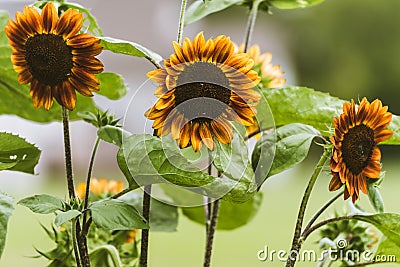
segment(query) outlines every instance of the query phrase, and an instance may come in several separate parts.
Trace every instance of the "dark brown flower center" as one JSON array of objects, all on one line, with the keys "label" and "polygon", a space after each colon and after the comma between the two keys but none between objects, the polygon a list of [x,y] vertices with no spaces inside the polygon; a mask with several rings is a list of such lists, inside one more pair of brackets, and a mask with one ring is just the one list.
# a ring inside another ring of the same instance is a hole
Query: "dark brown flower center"
[{"label": "dark brown flower center", "polygon": [[350,129],[344,136],[342,143],[342,156],[347,168],[354,174],[359,174],[367,166],[372,155],[373,149],[375,147],[374,136],[374,131],[366,125],[362,124],[363,125],[358,125]]},{"label": "dark brown flower center", "polygon": [[59,84],[66,80],[70,74],[73,67],[73,63],[71,49],[66,43],[62,37],[54,34],[39,34],[29,38],[26,42],[25,49],[26,51],[25,58],[29,67],[29,70],[34,78],[35,78],[41,83],[52,86]]},{"label": "dark brown flower center", "polygon": [[175,105],[180,113],[184,114],[185,117],[190,120],[201,121],[209,121],[214,119],[221,115],[227,108],[227,106],[230,102],[231,92],[228,79],[222,70],[213,63],[205,62],[196,62],[190,65],[186,66],[177,79],[177,85],[175,89]]}]

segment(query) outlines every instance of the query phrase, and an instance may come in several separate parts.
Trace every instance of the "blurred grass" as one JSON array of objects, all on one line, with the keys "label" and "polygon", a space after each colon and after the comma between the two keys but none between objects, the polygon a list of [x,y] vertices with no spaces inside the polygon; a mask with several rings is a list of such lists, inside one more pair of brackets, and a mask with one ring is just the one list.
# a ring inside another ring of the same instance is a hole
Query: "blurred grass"
[{"label": "blurred grass", "polygon": [[[290,246],[299,204],[314,164],[318,159],[316,153],[312,153],[307,160],[298,167],[274,177],[267,181],[263,188],[264,194],[264,202],[259,213],[251,223],[235,231],[221,231],[216,233],[213,261],[213,267],[276,266],[284,266],[283,262],[275,261],[260,262],[257,258],[257,252],[268,245],[269,250],[288,250]],[[181,216],[177,233],[152,233],[150,237],[150,257],[149,266],[156,267],[175,267],[202,266],[205,237],[204,228]],[[49,225],[53,216],[35,215],[25,208],[17,206],[9,225],[10,229],[3,257],[0,262],[0,266],[8,267],[45,266],[46,262],[42,259],[34,259],[27,257],[35,255],[34,246],[43,250],[49,249],[53,246],[47,239],[39,224]],[[387,212],[399,212],[398,197],[399,180],[396,179],[400,170],[397,162],[384,159],[384,168],[387,172],[385,180],[382,185],[381,192],[385,201]],[[314,211],[337,193],[329,193],[327,189],[329,181],[328,171],[326,169],[318,180],[313,192],[307,212],[306,222]],[[314,249],[318,251],[316,243],[318,236],[313,233],[305,244],[304,249]],[[335,204],[335,208],[339,213],[347,206],[341,198]],[[360,203],[365,209],[372,211],[367,197],[363,196]],[[61,192],[53,186],[44,188],[42,193]],[[316,266],[316,263],[300,262],[295,266]],[[324,213],[321,218],[327,218],[334,210],[330,208],[329,212]],[[398,265],[382,264],[379,266],[396,266]]]}]

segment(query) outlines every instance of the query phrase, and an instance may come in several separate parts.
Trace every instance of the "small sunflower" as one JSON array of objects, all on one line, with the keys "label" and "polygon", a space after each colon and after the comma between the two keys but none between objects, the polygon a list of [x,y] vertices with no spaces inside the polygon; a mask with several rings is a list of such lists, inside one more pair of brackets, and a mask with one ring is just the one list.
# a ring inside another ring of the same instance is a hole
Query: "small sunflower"
[{"label": "small sunflower", "polygon": [[258,74],[252,69],[254,62],[246,53],[234,53],[234,46],[229,37],[222,35],[206,41],[201,32],[192,40],[185,38],[182,46],[173,41],[174,53],[164,63],[164,68],[157,69],[148,73],[148,77],[159,85],[154,94],[159,98],[155,105],[146,112],[145,116],[154,122],[152,127],[157,130],[159,137],[171,133],[172,139],[177,140],[181,148],[192,146],[195,151],[199,151],[203,143],[211,150],[215,149],[214,138],[224,144],[230,143],[232,138],[232,126],[230,121],[236,121],[246,126],[254,124],[255,106],[261,98],[260,94],[253,89],[260,81]]},{"label": "small sunflower", "polygon": [[[112,180],[109,181],[103,178],[100,179],[92,178],[90,182],[90,184],[89,188],[92,193],[96,198],[100,198],[100,199],[109,197],[114,195],[122,191],[124,185],[122,181],[118,181]],[[79,183],[76,190],[76,193],[79,199],[83,200],[85,196],[86,188],[86,183]]]},{"label": "small sunflower", "polygon": [[92,91],[99,91],[99,83],[95,75],[103,71],[103,64],[96,57],[102,50],[100,40],[89,34],[78,34],[82,26],[83,16],[78,11],[70,9],[58,17],[57,10],[53,3],[49,3],[43,8],[41,16],[34,7],[24,6],[24,13],[16,12],[15,21],[9,20],[5,30],[12,48],[12,55],[11,59],[15,70],[18,74],[18,81],[22,84],[30,84],[30,93],[35,108],[44,107],[47,111],[52,107],[54,97],[59,104],[71,110],[75,109],[76,99],[75,89],[84,96],[93,96]]},{"label": "small sunflower", "polygon": [[360,196],[360,189],[364,194],[368,193],[366,178],[370,178],[375,179],[380,177],[381,165],[380,167],[381,152],[377,144],[388,139],[393,135],[392,131],[386,128],[391,123],[392,115],[388,110],[387,106],[383,107],[381,101],[377,99],[370,104],[366,98],[363,98],[357,110],[354,101],[344,103],[343,108],[343,112],[339,118],[334,118],[334,135],[329,138],[333,145],[330,166],[333,177],[329,185],[329,191],[335,191],[345,184],[344,195],[345,200],[351,196],[354,203]]},{"label": "small sunflower", "polygon": [[[265,88],[274,88],[283,86],[286,82],[286,79],[282,77],[285,73],[280,70],[280,65],[272,65],[271,61],[272,59],[272,54],[269,52],[261,54],[259,45],[253,45],[248,49],[246,53],[254,60],[254,64],[253,70],[257,71],[261,79],[260,84]],[[247,135],[252,135],[255,133],[260,131],[259,125],[256,119],[254,119],[255,123],[251,125],[246,128]],[[238,53],[242,53],[244,50],[244,44],[239,46],[235,45],[235,49]],[[253,136],[257,139],[259,139],[261,135],[259,134]]]},{"label": "small sunflower", "polygon": [[[271,61],[272,59],[272,53],[268,52],[261,54],[260,47],[257,45],[253,45],[248,49],[246,53],[254,60],[254,65],[253,69],[258,72],[261,79],[260,84],[265,88],[274,88],[283,86],[286,82],[286,78],[283,78],[284,72],[282,72],[279,65],[273,65]],[[236,45],[235,49],[238,53],[242,53],[244,50],[244,43],[238,47]]]}]

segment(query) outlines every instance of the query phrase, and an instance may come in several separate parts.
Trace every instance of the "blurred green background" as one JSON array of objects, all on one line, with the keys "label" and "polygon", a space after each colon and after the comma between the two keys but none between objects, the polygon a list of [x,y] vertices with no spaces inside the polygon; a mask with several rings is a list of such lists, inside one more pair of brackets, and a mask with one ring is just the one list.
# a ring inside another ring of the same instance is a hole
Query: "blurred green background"
[{"label": "blurred green background", "polygon": [[[272,10],[273,15],[260,14],[257,21],[253,41],[261,46],[262,50],[273,52],[273,63],[281,65],[289,84],[301,85],[324,91],[345,99],[367,97],[371,100],[379,97],[392,113],[399,114],[400,80],[400,27],[400,2],[396,0],[328,0],[321,4],[308,9],[288,11]],[[296,168],[271,178],[263,185],[264,198],[261,210],[251,223],[235,231],[216,233],[213,267],[273,266],[284,266],[281,262],[258,262],[256,253],[267,245],[271,250],[289,249],[298,207],[308,179],[322,149],[315,146],[307,160]],[[91,8],[107,35],[138,41],[167,57],[171,52],[170,40],[175,39],[180,1],[173,0],[159,1],[132,1],[128,0],[112,1],[82,1],[78,2]],[[189,221],[182,216],[177,233],[155,233],[151,235],[150,256],[150,266],[174,267],[201,266],[204,247],[204,228]],[[6,267],[45,266],[45,260],[28,258],[35,255],[33,247],[44,249],[52,247],[38,223],[50,224],[51,216],[36,216],[23,207],[17,206],[9,225],[10,229],[5,250],[0,265]],[[35,193],[49,193],[65,196],[65,185],[61,174],[63,161],[61,150],[49,148],[42,153],[59,153],[60,157],[41,168],[41,179],[29,177],[18,180],[19,185],[12,185],[7,173],[1,175],[2,188],[12,188],[7,192],[19,199]],[[221,34],[231,35],[233,40],[239,43],[243,40],[247,11],[244,7],[235,7],[216,14],[187,27],[184,35],[191,36],[204,29],[206,37]],[[383,147],[383,167],[387,172],[382,188],[387,212],[400,212],[398,192],[399,182],[398,147]],[[112,56],[106,53],[103,59],[106,65],[110,61],[111,70],[122,73],[132,89],[142,80],[149,67],[144,67],[135,60]],[[306,219],[334,194],[328,192],[329,173],[327,168],[319,179],[312,195]],[[95,171],[96,177],[123,178],[115,165],[102,166],[99,162]],[[99,161],[106,162],[114,159],[115,149],[102,145]],[[83,177],[89,148],[82,153],[86,161],[77,160],[77,177]],[[317,235],[312,235],[304,248],[316,248]],[[371,211],[367,197],[363,196],[360,202],[362,206]],[[334,208],[341,212],[346,205],[340,198]],[[26,186],[25,179],[37,179],[33,187]],[[0,120],[1,129],[11,129],[7,121]],[[73,143],[76,152],[84,141],[79,140]],[[316,263],[299,262],[298,266],[316,266]],[[21,127],[22,135],[26,136],[32,130]],[[87,129],[79,123],[74,123],[71,128]],[[122,116],[124,109],[114,107]],[[50,140],[44,140],[41,146],[45,146]],[[322,218],[329,218],[330,210]],[[141,117],[145,108],[136,116]],[[26,2],[18,2],[19,8]],[[23,120],[18,124],[27,125]],[[50,174],[47,167],[53,168]],[[142,123],[139,119],[134,124]]]}]

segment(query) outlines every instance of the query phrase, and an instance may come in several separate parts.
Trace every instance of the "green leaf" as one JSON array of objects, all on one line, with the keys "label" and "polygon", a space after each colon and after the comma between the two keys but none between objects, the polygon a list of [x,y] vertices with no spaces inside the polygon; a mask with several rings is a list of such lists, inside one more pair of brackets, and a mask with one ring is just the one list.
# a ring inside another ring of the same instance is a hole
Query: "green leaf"
[{"label": "green leaf", "polygon": [[[151,219],[149,225],[151,231],[168,232],[172,232],[176,231],[178,222],[178,212],[176,206],[172,206],[157,200],[151,197],[150,214]],[[118,199],[120,199],[134,206],[138,210],[142,210],[143,194],[141,191],[135,191],[124,195]]]},{"label": "green leaf", "polygon": [[204,173],[186,159],[182,154],[175,142],[168,138],[161,139],[150,135],[133,135],[123,140],[122,152],[118,153],[118,160],[121,170],[125,175],[130,185],[130,188],[134,189],[141,185],[161,183],[171,183],[175,185],[182,186],[199,193],[205,195],[218,198],[224,195],[224,199],[236,202],[244,202],[251,198],[256,190],[255,182],[244,179],[237,181],[224,176],[217,178]]},{"label": "green leaf", "polygon": [[[260,185],[269,177],[291,168],[303,161],[307,155],[314,138],[320,135],[319,131],[311,126],[298,123],[294,123],[279,127],[276,131],[276,140],[275,137],[275,132],[271,132],[264,134],[256,144],[252,156],[253,169],[255,170],[257,183]],[[269,163],[271,160],[273,155],[274,141],[276,141],[275,148],[275,156],[273,160],[271,168],[268,170]]]},{"label": "green leaf", "polygon": [[242,2],[244,0],[205,0],[207,1],[199,0],[195,0],[187,9],[185,16],[185,25],[187,25],[197,21],[211,14],[216,12],[221,11],[231,6]]},{"label": "green leaf", "polygon": [[101,267],[121,267],[123,266],[120,258],[118,250],[113,246],[111,245],[103,245],[98,247],[96,247],[92,252],[91,250],[90,257],[92,266]]},{"label": "green leaf", "polygon": [[78,210],[72,209],[74,210],[69,210],[65,212],[60,213],[55,217],[54,224],[58,227],[65,223],[66,222],[71,220],[81,215],[82,213]]},{"label": "green leaf", "polygon": [[12,214],[13,208],[14,210],[13,203],[13,198],[4,194],[0,192],[0,258],[2,254],[4,249],[7,233],[8,221]]},{"label": "green leaf", "polygon": [[117,100],[121,98],[126,95],[127,91],[126,85],[125,85],[123,77],[121,75],[114,73],[106,72],[101,73],[96,75],[100,83],[100,90],[98,94],[102,95],[112,100]]},{"label": "green leaf", "polygon": [[388,213],[378,213],[380,214],[366,215],[355,215],[351,218],[369,223],[375,226],[379,230],[392,242],[400,248],[400,223],[399,225],[400,218],[400,214]]},{"label": "green leaf", "polygon": [[121,148],[123,140],[129,136],[131,134],[124,130],[120,127],[112,126],[107,125],[107,126],[102,127],[98,130],[97,134],[99,138],[106,142],[111,143]]},{"label": "green leaf", "polygon": [[375,256],[379,256],[382,259],[384,256],[386,260],[387,258],[387,262],[395,262],[400,263],[400,246],[397,245],[389,239],[385,237],[383,237],[375,254]]},{"label": "green leaf", "polygon": [[[263,87],[262,92],[268,103],[274,116],[276,126],[286,125],[292,123],[301,123],[310,125],[320,131],[325,137],[328,133],[327,130],[333,123],[333,118],[339,116],[342,112],[342,108],[345,101],[322,92],[316,91],[312,89],[304,87],[284,87],[272,89],[264,88]],[[393,131],[393,136],[381,144],[400,144],[400,116],[393,115],[391,124],[387,127]],[[263,124],[263,127],[271,126],[268,117],[260,118],[260,124]]]},{"label": "green leaf", "polygon": [[[258,192],[251,199],[246,202],[242,203],[233,203],[221,200],[220,205],[220,212],[219,210],[217,229],[220,230],[233,230],[243,226],[250,222],[254,217],[257,213],[262,203],[263,196],[262,192]],[[205,221],[204,206],[200,207],[182,208],[183,214],[191,220],[198,223],[205,225]]]},{"label": "green leaf", "polygon": [[103,46],[104,50],[108,50],[114,53],[127,55],[137,57],[142,57],[154,62],[160,62],[162,59],[162,57],[156,53],[146,48],[139,44],[132,42],[113,38],[109,37],[98,37],[101,41],[101,45]]},{"label": "green leaf", "polygon": [[92,203],[89,207],[91,211],[93,220],[96,225],[101,228],[109,230],[121,230],[144,229],[148,229],[149,227],[146,221],[133,206],[123,201],[116,199],[104,199]]},{"label": "green leaf", "polygon": [[0,171],[9,169],[13,167],[17,164],[17,162],[5,163],[0,162]]},{"label": "green leaf", "polygon": [[290,9],[305,8],[310,7],[314,5],[318,4],[324,1],[325,0],[270,0],[269,3],[273,6],[280,9]]},{"label": "green leaf", "polygon": [[273,89],[263,88],[262,92],[267,100],[273,114],[276,126],[280,126],[292,123],[301,123],[310,125],[322,132],[327,131],[329,126],[333,124],[333,118],[340,115],[342,112],[342,106],[345,101],[333,96],[304,87],[283,87]]},{"label": "green leaf", "polygon": [[34,167],[37,165],[41,152],[37,147],[29,143],[19,136],[8,133],[0,133],[0,161],[3,165],[3,169],[8,164],[8,170],[13,171],[18,171],[27,173],[34,174]]},{"label": "green leaf", "polygon": [[59,210],[61,211],[64,210],[64,202],[60,199],[49,195],[43,194],[39,195],[36,195],[22,199],[17,204],[24,206],[28,208],[33,212],[43,214],[47,214],[52,213]]},{"label": "green leaf", "polygon": [[250,183],[254,178],[254,174],[250,160],[247,151],[247,146],[242,137],[235,133],[230,144],[228,145],[223,144],[215,140],[215,149],[211,152],[211,156],[214,165],[218,171],[232,179],[238,181],[244,179]]},{"label": "green leaf", "polygon": [[367,183],[368,189],[368,196],[371,204],[375,210],[376,212],[383,213],[384,211],[384,202],[379,190],[378,186],[374,183],[369,182]]}]

